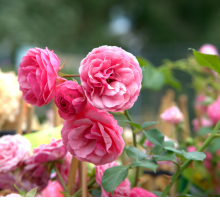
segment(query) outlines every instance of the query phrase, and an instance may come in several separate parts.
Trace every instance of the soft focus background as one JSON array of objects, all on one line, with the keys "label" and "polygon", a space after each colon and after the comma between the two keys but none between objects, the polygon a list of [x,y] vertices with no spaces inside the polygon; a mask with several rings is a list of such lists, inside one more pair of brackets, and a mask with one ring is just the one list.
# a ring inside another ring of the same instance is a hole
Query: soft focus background
[{"label": "soft focus background", "polygon": [[[220,1],[212,0],[207,1],[195,0],[180,0],[176,1],[166,0],[149,1],[143,0],[126,0],[96,1],[86,0],[82,1],[66,0],[55,0],[51,1],[39,0],[21,0],[17,1],[11,0],[0,0],[0,67],[3,72],[13,70],[16,72],[22,57],[30,47],[38,47],[43,48],[47,47],[55,52],[61,59],[62,63],[67,60],[65,67],[66,72],[71,73],[77,73],[80,62],[93,48],[103,45],[114,45],[119,46],[137,56],[143,56],[157,66],[161,65],[164,59],[169,59],[173,61],[186,57],[193,52],[186,50],[190,47],[197,49],[205,43],[210,43],[219,48],[220,34],[219,35],[220,8]],[[143,90],[138,100],[131,110],[131,114],[136,122],[140,123],[146,120],[154,120],[157,118],[158,108],[160,104],[161,97],[166,92],[167,86],[157,92],[153,92],[147,89]],[[191,77],[187,74],[176,70],[174,75],[182,82],[182,89],[176,92],[177,95],[182,94],[187,94],[189,99],[189,115],[191,121],[194,117],[193,104],[195,93],[190,87]],[[41,122],[45,117],[45,108],[35,108]]]}]

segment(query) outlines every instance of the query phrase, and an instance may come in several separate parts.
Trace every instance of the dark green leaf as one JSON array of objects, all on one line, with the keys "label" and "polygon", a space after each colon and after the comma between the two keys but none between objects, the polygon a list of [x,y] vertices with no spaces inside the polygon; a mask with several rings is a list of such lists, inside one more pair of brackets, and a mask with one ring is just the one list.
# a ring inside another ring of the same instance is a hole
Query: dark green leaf
[{"label": "dark green leaf", "polygon": [[129,147],[126,147],[126,152],[128,156],[137,160],[141,160],[148,157],[148,156],[141,151],[135,147],[131,146],[127,146]]},{"label": "dark green leaf", "polygon": [[182,149],[182,153],[185,158],[189,160],[196,160],[201,161],[205,159],[206,157],[206,155],[202,152],[186,152],[183,150]]},{"label": "dark green leaf", "polygon": [[128,120],[120,120],[127,123],[139,129],[141,129],[141,126],[139,124],[132,122]]},{"label": "dark green leaf", "polygon": [[153,158],[155,161],[171,161],[175,159],[175,154],[174,153],[170,151],[167,151],[159,155],[154,155]]},{"label": "dark green leaf", "polygon": [[173,152],[179,155],[182,155],[182,151],[176,149],[172,147],[164,147],[165,150],[168,150]]},{"label": "dark green leaf", "polygon": [[211,127],[201,127],[198,132],[199,135],[204,135],[212,132],[213,128]]},{"label": "dark green leaf", "polygon": [[132,164],[134,168],[135,167],[139,166],[141,167],[150,169],[154,171],[155,173],[156,171],[156,167],[157,169],[158,165],[155,161],[147,159],[145,159],[138,161],[139,160],[134,160]]},{"label": "dark green leaf", "polygon": [[101,188],[99,188],[92,190],[91,193],[93,197],[101,197]]},{"label": "dark green leaf", "polygon": [[130,166],[123,167],[125,166],[119,165],[120,166],[116,166],[106,169],[102,178],[102,185],[105,191],[113,193],[115,188],[125,179],[128,173],[129,167]]},{"label": "dark green leaf", "polygon": [[220,75],[220,66],[219,57],[218,55],[204,54],[197,51],[193,49],[192,49],[197,62],[202,66],[208,67],[209,68],[219,73]]},{"label": "dark green leaf", "polygon": [[157,123],[159,122],[157,121],[153,122],[144,122],[141,126],[142,129],[144,129],[148,127]]},{"label": "dark green leaf", "polygon": [[152,149],[153,153],[157,155],[157,154],[161,154],[164,150],[162,149],[164,148],[159,145],[155,145]]},{"label": "dark green leaf", "polygon": [[151,130],[143,131],[145,135],[146,138],[152,143],[156,145],[158,145],[162,147],[163,147],[164,137],[164,135],[157,129],[149,129]]},{"label": "dark green leaf", "polygon": [[38,187],[36,187],[34,188],[27,193],[26,196],[27,197],[35,197],[37,190]]},{"label": "dark green leaf", "polygon": [[172,71],[170,70],[167,70],[163,71],[165,78],[165,83],[169,85],[178,90],[182,89],[181,88],[181,82],[173,76]]}]

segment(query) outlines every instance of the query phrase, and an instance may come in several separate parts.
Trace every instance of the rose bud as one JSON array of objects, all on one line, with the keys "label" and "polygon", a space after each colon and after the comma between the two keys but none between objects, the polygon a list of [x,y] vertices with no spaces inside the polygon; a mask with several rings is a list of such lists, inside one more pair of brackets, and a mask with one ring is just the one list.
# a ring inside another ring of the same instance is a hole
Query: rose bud
[{"label": "rose bud", "polygon": [[81,86],[77,83],[73,81],[66,81],[62,83],[57,85],[56,88],[55,100],[54,101],[59,110],[58,111],[60,117],[66,120],[71,119],[78,117],[78,113],[79,114],[85,109],[87,102],[87,100],[84,94],[84,92]]},{"label": "rose bud", "polygon": [[162,120],[167,122],[171,124],[177,124],[183,121],[183,115],[180,111],[178,107],[174,106],[172,107],[171,107],[165,110],[160,116]]}]

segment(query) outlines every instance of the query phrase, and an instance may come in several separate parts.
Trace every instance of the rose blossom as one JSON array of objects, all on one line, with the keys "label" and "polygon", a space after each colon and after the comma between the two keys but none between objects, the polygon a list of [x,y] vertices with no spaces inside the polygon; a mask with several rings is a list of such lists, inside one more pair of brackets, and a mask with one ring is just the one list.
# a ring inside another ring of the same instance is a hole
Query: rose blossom
[{"label": "rose blossom", "polygon": [[87,100],[84,94],[84,92],[81,86],[77,83],[73,81],[66,81],[56,86],[55,103],[59,109],[58,111],[61,118],[65,119],[66,120],[73,118],[77,118],[75,117],[82,112],[85,108],[87,103]]},{"label": "rose blossom", "polygon": [[[103,197],[113,197],[111,193],[109,192],[107,192],[103,189],[101,181],[104,173],[106,169],[119,165],[114,161],[105,165],[95,166],[96,172],[96,182],[100,185],[101,185],[102,194],[100,195]],[[115,188],[114,193],[114,197],[129,197],[130,195],[130,190],[131,184],[128,178],[126,178],[122,183]]]},{"label": "rose blossom", "polygon": [[218,99],[208,106],[207,110],[207,114],[210,119],[214,124],[218,124],[217,123],[220,119],[220,97],[219,95]]},{"label": "rose blossom", "polygon": [[23,57],[18,70],[18,78],[20,89],[23,93],[23,97],[26,102],[32,105],[40,107],[47,104],[51,101],[54,96],[57,76],[58,71],[60,67],[60,59],[51,51],[46,47],[46,49],[34,48],[28,50],[27,54]]},{"label": "rose blossom", "polygon": [[14,184],[16,180],[14,175],[10,172],[11,173],[4,173],[0,174],[0,189],[5,190],[3,189],[8,189],[12,191],[16,191],[15,186],[14,188]]},{"label": "rose blossom", "polygon": [[162,120],[168,122],[172,124],[177,124],[183,121],[183,115],[179,109],[178,107],[174,106],[173,106],[169,108],[164,111],[160,116]]},{"label": "rose blossom", "polygon": [[202,104],[205,100],[206,98],[207,97],[203,94],[200,94],[196,96],[195,105],[193,106],[197,109],[201,110],[203,112],[201,113],[206,113],[207,108],[208,107]]},{"label": "rose blossom", "polygon": [[70,120],[64,121],[64,124],[61,133],[64,145],[67,147],[68,151],[80,161],[85,161],[90,162],[96,165],[102,165],[113,161],[122,153],[124,146],[124,141],[122,135],[123,130],[117,123],[113,116],[107,112],[96,108],[89,104],[88,109],[81,117],[74,120]]},{"label": "rose blossom", "polygon": [[16,169],[20,166],[21,166],[24,161],[30,154],[31,146],[29,141],[25,138],[18,134],[14,135],[7,135],[0,138],[0,173],[7,173]]},{"label": "rose blossom", "polygon": [[138,187],[134,187],[130,192],[130,197],[158,197],[156,195],[142,188]]},{"label": "rose blossom", "polygon": [[[208,127],[213,126],[213,122],[211,120],[204,117],[201,118],[201,123],[202,127]],[[197,132],[198,132],[200,128],[199,124],[199,120],[196,118],[192,120],[192,124],[194,128],[194,131]]]},{"label": "rose blossom", "polygon": [[114,46],[102,46],[92,50],[81,62],[79,70],[80,75],[81,83],[89,102],[94,106],[100,109],[113,112],[118,112],[123,111],[132,107],[134,103],[137,99],[141,88],[142,72],[138,62],[136,58],[131,54],[118,47]]},{"label": "rose blossom", "polygon": [[192,152],[196,151],[196,147],[194,146],[188,146],[187,148],[187,152]]},{"label": "rose blossom", "polygon": [[66,148],[63,144],[61,139],[59,140],[55,140],[53,138],[49,144],[43,144],[33,150],[33,155],[28,158],[25,162],[25,166],[22,170],[18,172],[17,176],[18,184],[22,188],[26,189],[28,191],[33,188],[38,186],[38,192],[42,190],[46,186],[48,182],[50,177],[50,173],[51,169],[49,167],[49,163],[51,162],[55,162],[59,160],[63,159],[67,152]]},{"label": "rose blossom", "polygon": [[61,193],[59,193],[63,191],[63,189],[59,182],[55,181],[49,181],[48,185],[47,186],[42,192],[42,197],[63,197],[65,196]]}]

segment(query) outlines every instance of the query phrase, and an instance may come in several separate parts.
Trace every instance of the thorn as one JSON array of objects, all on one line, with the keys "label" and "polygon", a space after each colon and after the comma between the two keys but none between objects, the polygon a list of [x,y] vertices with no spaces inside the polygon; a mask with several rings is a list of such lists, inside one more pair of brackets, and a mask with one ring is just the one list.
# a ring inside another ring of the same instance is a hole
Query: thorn
[{"label": "thorn", "polygon": [[77,83],[79,83],[74,79],[72,78],[73,81]]},{"label": "thorn", "polygon": [[192,162],[187,168],[188,168],[192,167],[195,171],[196,170]]},{"label": "thorn", "polygon": [[170,179],[168,182],[168,184],[169,186],[172,182]]}]

